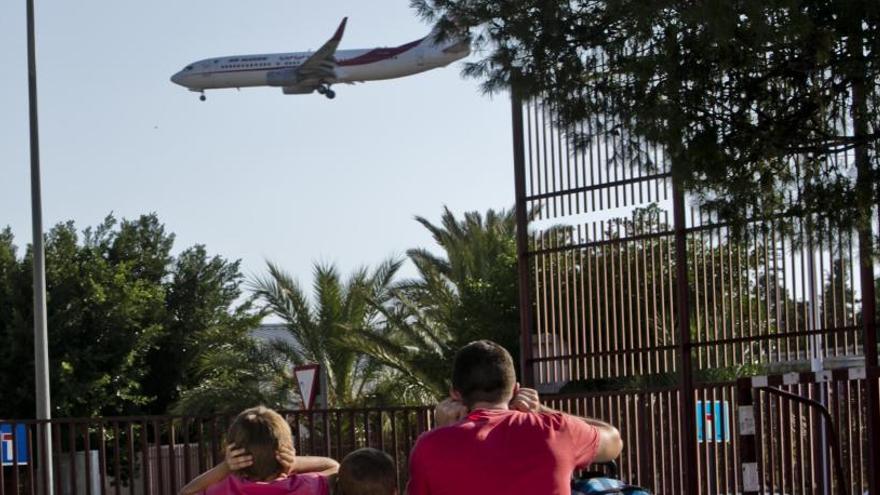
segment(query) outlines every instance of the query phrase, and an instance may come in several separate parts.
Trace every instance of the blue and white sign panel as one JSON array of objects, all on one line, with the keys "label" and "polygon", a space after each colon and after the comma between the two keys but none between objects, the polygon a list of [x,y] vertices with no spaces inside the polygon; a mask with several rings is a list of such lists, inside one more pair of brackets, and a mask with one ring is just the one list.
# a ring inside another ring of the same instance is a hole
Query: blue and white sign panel
[{"label": "blue and white sign panel", "polygon": [[697,438],[699,442],[730,442],[731,438],[729,401],[717,401],[697,401],[696,406]]},{"label": "blue and white sign panel", "polygon": [[19,465],[23,465],[28,463],[27,432],[25,425],[21,424],[15,425],[15,430],[13,436],[13,425],[6,423],[0,423],[0,458],[3,466],[12,466],[16,460]]}]

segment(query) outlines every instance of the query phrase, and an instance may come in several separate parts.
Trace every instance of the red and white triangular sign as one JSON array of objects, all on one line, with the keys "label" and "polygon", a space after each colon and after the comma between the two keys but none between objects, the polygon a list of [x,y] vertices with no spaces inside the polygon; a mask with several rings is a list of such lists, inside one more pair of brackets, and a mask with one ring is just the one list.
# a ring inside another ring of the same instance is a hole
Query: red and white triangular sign
[{"label": "red and white triangular sign", "polygon": [[318,391],[318,382],[319,364],[311,364],[309,365],[303,365],[294,367],[294,376],[297,381],[305,409],[311,409]]}]

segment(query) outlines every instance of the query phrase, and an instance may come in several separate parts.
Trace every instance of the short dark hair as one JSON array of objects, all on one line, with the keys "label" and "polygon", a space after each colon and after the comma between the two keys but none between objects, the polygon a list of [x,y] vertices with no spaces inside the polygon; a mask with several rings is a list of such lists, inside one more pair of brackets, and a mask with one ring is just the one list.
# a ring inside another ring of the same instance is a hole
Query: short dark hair
[{"label": "short dark hair", "polygon": [[396,471],[393,459],[385,452],[372,448],[361,448],[348,454],[341,462],[337,479],[337,495],[391,495],[396,493],[397,487]]},{"label": "short dark hair", "polygon": [[249,454],[253,456],[253,465],[235,471],[237,475],[256,481],[264,481],[274,479],[285,472],[285,468],[276,460],[276,453],[283,445],[292,449],[292,433],[289,425],[283,417],[273,410],[263,406],[259,406],[245,410],[238,415],[230,426],[227,435],[227,442],[235,444],[235,448],[243,448]]},{"label": "short dark hair", "polygon": [[452,387],[461,394],[464,405],[470,407],[477,402],[488,402],[497,403],[505,400],[512,390],[516,381],[514,365],[512,358],[508,351],[497,343],[487,340],[478,340],[470,343],[461,348],[456,354],[453,367]]}]

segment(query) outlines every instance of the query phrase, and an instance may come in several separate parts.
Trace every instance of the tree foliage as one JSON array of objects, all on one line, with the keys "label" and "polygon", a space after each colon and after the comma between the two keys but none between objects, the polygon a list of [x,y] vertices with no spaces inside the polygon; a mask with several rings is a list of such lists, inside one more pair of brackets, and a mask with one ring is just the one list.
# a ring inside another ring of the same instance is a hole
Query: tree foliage
[{"label": "tree foliage", "polygon": [[[78,232],[72,221],[54,226],[46,236],[47,319],[53,416],[79,416],[164,413],[183,388],[195,386],[198,380],[195,367],[213,335],[241,335],[257,323],[248,302],[237,304],[241,279],[237,263],[209,256],[203,246],[191,247],[177,256],[171,255],[175,235],[166,232],[156,215],[144,215],[134,220],[118,221],[110,215],[101,224]],[[24,418],[33,416],[34,380],[32,261],[30,249],[20,258],[9,228],[0,233],[0,338],[9,344],[0,349],[0,386],[4,399],[0,404],[0,417]]]},{"label": "tree foliage", "polygon": [[[469,28],[483,57],[465,68],[466,74],[484,79],[484,88],[491,92],[514,86],[523,96],[543,98],[558,114],[558,125],[582,144],[611,136],[621,144],[618,157],[655,168],[649,148],[659,146],[684,184],[724,221],[731,221],[739,233],[749,219],[788,214],[811,214],[817,222],[866,227],[876,200],[880,121],[880,3],[872,0],[762,0],[689,2],[676,0],[543,1],[411,0],[418,11],[428,18],[439,18],[446,30]],[[871,187],[856,187],[856,162],[860,162],[862,180]]]},{"label": "tree foliage", "polygon": [[347,280],[343,280],[335,266],[315,264],[311,297],[292,276],[273,263],[268,263],[268,276],[256,279],[252,287],[265,309],[283,320],[290,335],[290,341],[276,341],[273,348],[292,364],[318,363],[327,374],[329,392],[328,403],[331,407],[347,407],[363,405],[382,374],[381,366],[367,354],[344,343],[346,335],[359,331],[367,333],[375,332],[380,318],[380,309],[391,297],[389,287],[401,264],[400,260],[388,259],[372,271],[365,268],[357,269]]},{"label": "tree foliage", "polygon": [[430,232],[443,254],[438,255],[425,248],[410,249],[407,254],[417,270],[417,277],[394,284],[390,291],[392,297],[382,304],[372,303],[383,314],[379,331],[362,331],[347,335],[346,342],[353,348],[360,349],[394,371],[395,387],[379,388],[387,401],[418,403],[434,400],[448,393],[454,353],[463,345],[476,339],[491,339],[506,347],[517,360],[519,355],[519,324],[515,237],[515,218],[512,211],[467,212],[460,220],[449,209],[444,209],[440,224],[436,225],[423,217],[415,217]]}]

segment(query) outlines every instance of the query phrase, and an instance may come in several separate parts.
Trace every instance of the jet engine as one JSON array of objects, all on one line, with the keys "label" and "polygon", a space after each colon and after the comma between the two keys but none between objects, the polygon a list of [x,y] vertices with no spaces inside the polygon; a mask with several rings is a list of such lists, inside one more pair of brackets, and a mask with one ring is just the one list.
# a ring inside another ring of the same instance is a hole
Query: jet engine
[{"label": "jet engine", "polygon": [[289,95],[294,94],[308,94],[313,92],[315,89],[306,87],[299,86],[286,86],[282,88],[283,94]]},{"label": "jet engine", "polygon": [[267,84],[270,86],[279,86],[283,87],[296,85],[300,82],[297,76],[297,68],[288,68],[286,69],[275,70],[267,72]]}]

